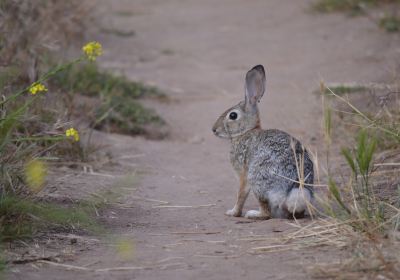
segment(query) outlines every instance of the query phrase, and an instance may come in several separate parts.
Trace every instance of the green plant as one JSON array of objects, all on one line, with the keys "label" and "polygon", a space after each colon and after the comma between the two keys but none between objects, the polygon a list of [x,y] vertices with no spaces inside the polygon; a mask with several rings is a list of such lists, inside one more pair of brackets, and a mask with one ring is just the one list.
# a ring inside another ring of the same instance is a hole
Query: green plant
[{"label": "green plant", "polygon": [[[340,102],[345,104],[351,109],[353,117],[357,117],[361,120],[355,141],[354,148],[342,148],[341,152],[345,160],[350,171],[350,176],[345,184],[338,186],[328,168],[328,191],[331,199],[324,203],[325,213],[329,216],[348,221],[352,221],[351,225],[357,230],[371,234],[386,227],[393,220],[397,221],[400,210],[384,201],[376,195],[374,188],[374,182],[371,182],[371,177],[373,173],[374,161],[373,163],[374,154],[377,150],[379,142],[378,140],[382,138],[390,138],[394,137],[398,141],[398,128],[387,125],[387,122],[380,121],[377,117],[369,116],[358,109],[347,99],[337,94],[333,89],[321,87],[321,91],[326,92]],[[332,135],[332,121],[331,110],[330,106],[325,105],[325,130],[330,132],[325,134]],[[337,207],[333,207],[329,204],[332,199],[336,202]],[[329,147],[332,141],[329,136],[327,142]]]},{"label": "green plant", "polygon": [[29,198],[23,198],[12,195],[3,195],[0,199],[0,242],[28,238],[39,231],[43,231],[49,228],[61,228],[70,230],[84,229],[97,232],[100,228],[90,215],[92,211],[89,207],[84,204],[80,205],[72,205],[68,207],[61,207],[57,204],[46,202],[35,201]]},{"label": "green plant", "polygon": [[[22,118],[35,101],[40,97],[41,93],[46,92],[47,88],[43,84],[47,79],[68,68],[87,59],[91,59],[92,51],[94,50],[85,51],[84,55],[68,63],[57,66],[46,73],[35,82],[21,89],[16,92],[4,97],[0,104],[1,111],[0,128],[0,156],[1,160],[0,167],[1,182],[0,189],[0,194],[11,191],[16,193],[15,177],[20,181],[21,168],[24,162],[31,157],[38,157],[38,150],[33,148],[39,143],[44,141],[51,142],[60,141],[72,136],[75,141],[79,141],[79,137],[75,129],[74,134],[68,135],[68,129],[66,135],[60,133],[57,135],[28,135],[19,133],[17,129],[19,124],[23,122]],[[95,46],[98,50],[98,55],[101,54],[101,46]],[[85,46],[94,46],[93,41]],[[30,97],[25,97],[24,94],[30,94]]]},{"label": "green plant", "polygon": [[103,103],[96,111],[96,122],[94,127],[100,129],[104,128],[109,131],[128,134],[145,134],[144,125],[151,123],[162,125],[164,122],[161,118],[152,111],[143,107],[135,100],[120,96],[110,96],[109,100]]},{"label": "green plant", "polygon": [[[346,162],[350,176],[346,175],[342,184],[337,183],[339,176],[328,171],[327,196],[320,199],[321,205],[324,209],[323,213],[325,217],[321,225],[309,228],[306,226],[311,233],[309,235],[302,233],[302,236],[316,236],[316,240],[326,240],[326,245],[335,244],[335,240],[345,242],[347,248],[351,250],[354,255],[343,262],[318,265],[312,271],[315,277],[352,278],[374,277],[385,275],[389,280],[399,274],[399,260],[397,256],[399,241],[390,237],[391,233],[398,231],[400,218],[400,186],[393,196],[397,196],[394,203],[390,203],[379,196],[379,190],[376,186],[374,156],[377,149],[378,142],[375,136],[379,129],[366,125],[358,131],[353,148],[343,148],[341,152]],[[360,117],[364,118],[361,112],[347,100],[348,104],[356,114],[361,113]],[[325,127],[332,128],[332,118],[326,118]],[[327,110],[331,108],[326,105]]]},{"label": "green plant", "polygon": [[385,3],[398,3],[398,0],[317,0],[312,4],[312,8],[317,11],[325,13],[343,11],[348,11],[353,14],[357,14],[362,12],[366,7],[371,6],[376,6]]},{"label": "green plant", "polygon": [[101,71],[100,70],[95,63],[91,63],[83,65],[78,65],[56,75],[53,82],[59,87],[65,90],[89,96],[107,96],[111,95],[116,96],[123,96],[128,98],[153,97],[165,97],[165,95],[156,88],[143,85],[142,83],[129,81],[128,79],[123,76],[117,76],[107,72]]},{"label": "green plant", "polygon": [[[87,59],[92,60],[101,53],[101,47],[99,43],[92,42],[84,46],[84,55],[68,63],[57,66],[43,75],[34,83],[6,96],[0,102],[1,113],[0,124],[0,227],[0,244],[4,241],[30,237],[37,232],[50,227],[75,228],[95,229],[96,224],[90,217],[84,207],[76,207],[64,208],[54,204],[36,201],[33,197],[34,194],[41,191],[44,185],[47,169],[44,161],[47,152],[55,147],[52,143],[58,142],[71,138],[74,142],[79,142],[79,133],[73,128],[53,134],[42,133],[33,135],[27,131],[21,131],[21,125],[31,112],[29,110],[41,96],[48,90],[43,83],[48,79],[71,66]],[[44,150],[40,148],[44,143],[49,143]]]},{"label": "green plant", "polygon": [[353,207],[360,219],[373,220],[378,224],[384,221],[383,204],[376,199],[375,194],[369,179],[372,169],[372,165],[373,155],[376,149],[377,141],[373,137],[369,136],[365,130],[361,130],[357,138],[357,147],[352,150],[345,148],[342,149],[342,153],[346,160],[349,167],[350,167],[352,174],[352,178],[350,188],[353,195]]},{"label": "green plant", "polygon": [[70,67],[67,71],[60,73],[55,77],[54,84],[58,87],[69,92],[78,93],[93,98],[100,98],[100,102],[96,102],[96,104],[88,115],[91,116],[90,124],[92,128],[113,132],[133,135],[142,134],[147,135],[147,130],[146,126],[151,125],[160,127],[166,122],[153,111],[144,107],[139,103],[138,99],[148,97],[166,99],[165,95],[156,88],[147,86],[141,83],[130,81],[123,76],[117,76],[107,72],[100,71],[96,64],[92,63],[81,66]]},{"label": "green plant", "polygon": [[384,29],[388,32],[398,32],[400,29],[400,18],[394,15],[390,16],[388,15],[386,15],[380,19],[379,22],[379,26]]}]

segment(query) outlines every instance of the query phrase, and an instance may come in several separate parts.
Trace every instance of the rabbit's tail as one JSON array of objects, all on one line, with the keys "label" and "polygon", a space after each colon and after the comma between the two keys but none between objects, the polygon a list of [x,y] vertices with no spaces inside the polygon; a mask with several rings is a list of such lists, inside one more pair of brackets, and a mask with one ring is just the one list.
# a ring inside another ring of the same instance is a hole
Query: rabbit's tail
[{"label": "rabbit's tail", "polygon": [[289,212],[290,213],[294,214],[299,213],[304,213],[307,208],[308,208],[308,204],[310,204],[313,196],[312,191],[305,187],[294,187],[289,193],[286,199],[286,208]]}]

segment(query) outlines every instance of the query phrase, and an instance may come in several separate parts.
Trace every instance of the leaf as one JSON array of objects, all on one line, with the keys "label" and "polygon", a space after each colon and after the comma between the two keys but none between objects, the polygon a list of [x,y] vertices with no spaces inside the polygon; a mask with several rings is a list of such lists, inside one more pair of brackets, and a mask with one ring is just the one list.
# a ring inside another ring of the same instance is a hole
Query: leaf
[{"label": "leaf", "polygon": [[22,106],[13,112],[9,115],[8,116],[6,115],[4,119],[0,120],[0,151],[2,151],[4,146],[9,142],[10,136],[12,130],[19,119],[31,103],[34,98],[33,98]]},{"label": "leaf", "polygon": [[329,190],[330,192],[334,197],[341,207],[349,214],[351,214],[350,210],[348,209],[342,200],[341,197],[339,189],[338,190],[336,183],[331,179],[333,178],[329,178],[328,185]]},{"label": "leaf", "polygon": [[370,137],[370,139],[368,139],[369,136],[365,130],[361,130],[358,135],[357,154],[357,163],[358,163],[361,174],[366,175],[369,173],[373,155],[376,149],[377,141],[375,137]]},{"label": "leaf", "polygon": [[349,149],[345,148],[342,148],[341,152],[342,154],[345,158],[348,164],[352,170],[355,176],[356,174],[357,176],[357,171],[355,162],[354,161],[351,153]]},{"label": "leaf", "polygon": [[366,161],[368,164],[368,169],[371,164],[373,156],[373,155],[376,149],[377,142],[376,138],[372,138],[367,148],[366,157]]},{"label": "leaf", "polygon": [[329,145],[331,142],[332,126],[331,115],[331,111],[330,107],[326,106],[325,105],[324,116],[324,121],[325,135],[325,139]]},{"label": "leaf", "polygon": [[368,165],[365,160],[366,143],[366,139],[367,135],[365,131],[366,130],[361,130],[358,135],[357,140],[357,147],[356,151],[357,157],[357,161],[359,168],[361,174],[366,174],[368,169],[367,165]]}]

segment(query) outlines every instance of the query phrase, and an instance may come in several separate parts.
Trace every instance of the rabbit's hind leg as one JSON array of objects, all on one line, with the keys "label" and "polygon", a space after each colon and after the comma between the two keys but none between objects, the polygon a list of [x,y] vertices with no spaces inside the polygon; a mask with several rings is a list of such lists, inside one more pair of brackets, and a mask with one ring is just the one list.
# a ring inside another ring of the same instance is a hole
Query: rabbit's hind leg
[{"label": "rabbit's hind leg", "polygon": [[246,212],[245,217],[251,219],[270,219],[271,217],[269,209],[268,203],[264,201],[259,201],[260,207],[258,211],[256,210],[250,210]]}]

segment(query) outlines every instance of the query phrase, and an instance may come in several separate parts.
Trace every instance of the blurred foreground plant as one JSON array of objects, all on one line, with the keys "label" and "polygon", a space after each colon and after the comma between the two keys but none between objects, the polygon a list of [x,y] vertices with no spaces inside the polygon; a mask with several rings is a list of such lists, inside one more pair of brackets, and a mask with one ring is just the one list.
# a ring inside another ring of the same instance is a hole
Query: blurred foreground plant
[{"label": "blurred foreground plant", "polygon": [[[61,132],[57,135],[43,135],[39,136],[22,134],[18,133],[17,128],[24,115],[30,107],[41,94],[48,91],[43,83],[50,78],[60,72],[74,65],[87,60],[92,61],[96,59],[101,53],[101,45],[97,42],[90,42],[83,47],[83,53],[80,57],[65,64],[58,65],[46,73],[32,84],[8,96],[3,96],[3,100],[0,103],[1,112],[0,127],[0,155],[1,160],[0,164],[1,176],[0,194],[11,191],[15,193],[18,190],[16,181],[21,179],[21,169],[29,157],[34,159],[27,166],[25,180],[35,192],[39,187],[39,181],[43,181],[44,168],[39,168],[41,165],[40,161],[35,161],[35,158],[40,158],[40,153],[34,148],[36,143],[42,141],[53,142],[62,141],[72,137],[74,141],[79,142],[80,137],[78,132],[75,128],[70,128],[64,132]],[[22,95],[28,92],[33,96],[27,97]]]},{"label": "blurred foreground plant", "polygon": [[95,45],[98,50],[88,54],[85,50],[80,57],[67,63],[56,66],[29,85],[7,96],[3,95],[0,104],[0,241],[10,240],[27,237],[48,225],[57,226],[92,228],[94,222],[90,219],[86,211],[80,209],[68,209],[47,203],[35,201],[34,195],[42,191],[45,185],[47,173],[46,154],[56,147],[55,143],[70,140],[71,146],[79,146],[80,137],[78,131],[71,127],[65,130],[61,124],[57,132],[47,133],[40,130],[38,134],[32,133],[25,129],[21,132],[22,123],[27,119],[35,117],[29,109],[33,107],[38,99],[49,91],[44,83],[56,74],[74,65],[84,61],[93,61],[101,52],[101,44],[92,42],[85,46]]}]

